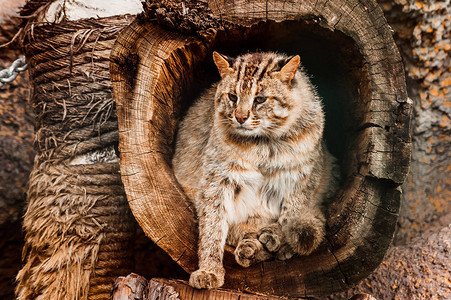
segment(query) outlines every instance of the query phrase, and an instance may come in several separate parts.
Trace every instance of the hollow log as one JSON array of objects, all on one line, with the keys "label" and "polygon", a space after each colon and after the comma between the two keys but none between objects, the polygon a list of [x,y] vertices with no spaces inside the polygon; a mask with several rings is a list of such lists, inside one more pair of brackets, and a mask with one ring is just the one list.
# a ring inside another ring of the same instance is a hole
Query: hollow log
[{"label": "hollow log", "polygon": [[[132,212],[144,231],[184,269],[190,273],[197,268],[197,229],[194,209],[173,175],[171,164],[175,130],[180,117],[202,88],[217,79],[212,71],[211,52],[215,49],[231,55],[256,49],[282,51],[291,54],[300,52],[302,58],[310,56],[311,66],[306,68],[318,71],[316,78],[333,76],[329,89],[322,93],[326,109],[326,118],[333,121],[326,126],[326,138],[331,150],[340,160],[343,180],[333,203],[328,204],[327,240],[317,251],[308,256],[294,258],[288,261],[268,261],[243,269],[234,262],[232,250],[227,247],[224,262],[226,273],[225,287],[253,293],[294,297],[320,297],[349,288],[370,274],[380,263],[392,239],[399,210],[400,189],[408,170],[411,144],[410,135],[411,101],[407,97],[403,67],[389,28],[377,3],[373,0],[301,1],[256,1],[224,0],[220,1],[184,1],[183,5],[175,1],[147,1],[145,7],[146,13],[121,32],[111,53],[111,76],[119,121],[119,149],[121,156],[121,176]],[[315,66],[315,60],[324,60],[331,65]],[[196,83],[194,78],[203,78],[206,83]]]}]

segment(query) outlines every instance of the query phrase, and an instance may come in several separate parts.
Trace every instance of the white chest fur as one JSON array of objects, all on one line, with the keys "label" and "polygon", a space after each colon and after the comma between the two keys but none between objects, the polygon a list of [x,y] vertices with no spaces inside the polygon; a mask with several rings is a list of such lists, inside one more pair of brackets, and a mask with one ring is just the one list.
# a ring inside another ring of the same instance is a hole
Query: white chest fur
[{"label": "white chest fur", "polygon": [[293,189],[296,181],[299,180],[299,175],[293,172],[287,171],[280,171],[270,176],[265,176],[257,170],[242,172],[236,172],[232,174],[233,179],[239,186],[238,190],[224,198],[224,207],[227,220],[230,225],[236,224],[244,222],[249,218],[258,216],[264,219],[278,219],[283,201],[289,195]]}]

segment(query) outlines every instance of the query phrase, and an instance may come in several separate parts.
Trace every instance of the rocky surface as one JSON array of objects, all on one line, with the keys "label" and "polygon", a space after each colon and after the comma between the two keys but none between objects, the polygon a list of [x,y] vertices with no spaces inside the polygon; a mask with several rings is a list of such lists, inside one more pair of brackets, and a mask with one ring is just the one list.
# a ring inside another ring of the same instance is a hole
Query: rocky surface
[{"label": "rocky surface", "polygon": [[442,217],[436,225],[425,231],[421,237],[413,239],[412,242],[404,246],[392,247],[387,253],[383,262],[370,276],[355,287],[343,293],[332,296],[327,299],[333,300],[344,299],[348,299],[353,295],[357,293],[366,293],[370,294],[379,300],[392,299],[400,300],[405,299],[451,299],[451,286],[449,268],[451,264],[450,256],[451,248],[451,213]]}]

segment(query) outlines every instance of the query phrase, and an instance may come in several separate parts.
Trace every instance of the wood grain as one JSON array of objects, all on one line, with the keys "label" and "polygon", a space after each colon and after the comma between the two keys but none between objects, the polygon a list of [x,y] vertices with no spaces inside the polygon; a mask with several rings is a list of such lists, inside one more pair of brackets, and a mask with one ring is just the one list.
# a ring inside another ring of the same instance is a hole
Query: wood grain
[{"label": "wood grain", "polygon": [[243,293],[224,289],[202,290],[195,289],[189,286],[187,282],[179,280],[172,280],[156,278],[149,281],[146,299],[151,300],[198,300],[202,299],[209,300],[280,300],[284,298],[269,296],[262,296]]}]

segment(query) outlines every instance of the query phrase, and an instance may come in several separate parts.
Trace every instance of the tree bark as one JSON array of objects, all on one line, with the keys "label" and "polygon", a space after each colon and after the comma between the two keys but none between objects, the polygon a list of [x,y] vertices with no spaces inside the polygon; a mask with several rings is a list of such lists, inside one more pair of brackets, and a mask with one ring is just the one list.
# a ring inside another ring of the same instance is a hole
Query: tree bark
[{"label": "tree bark", "polygon": [[[449,197],[450,183],[446,181],[450,162],[448,154],[450,122],[445,121],[450,119],[449,102],[449,51],[446,40],[450,27],[449,8],[441,6],[446,2],[408,1],[395,0],[391,1],[380,0],[387,19],[394,31],[395,40],[401,50],[408,80],[408,92],[414,103],[413,133],[414,137],[412,153],[413,157],[410,174],[403,186],[402,206],[396,240],[396,244],[406,244],[440,220],[443,215],[450,211]],[[30,132],[33,119],[25,109],[25,88],[18,93],[12,94],[1,92],[0,106],[7,105],[7,109],[2,109],[1,119],[6,118],[6,122],[1,123],[3,133],[5,129],[11,134],[5,134],[0,137],[5,139],[3,153],[4,163],[0,163],[0,173],[5,176],[0,181],[5,187],[0,193],[4,198],[4,227],[0,247],[5,263],[0,266],[5,288],[1,288],[0,298],[12,298],[12,285],[15,270],[19,267],[21,240],[19,218],[24,200],[23,195],[33,153],[31,148],[32,138]],[[167,269],[174,269],[173,264],[161,262],[160,255],[153,259],[153,250],[143,250],[148,244],[143,244],[140,249],[140,255],[146,257],[146,262],[138,264],[141,272],[151,272],[152,276],[173,276]],[[9,41],[19,27],[19,22],[11,26],[0,26],[0,44]],[[176,29],[196,36],[196,26],[193,30],[190,24],[196,23],[194,18]],[[3,47],[0,51],[0,56],[7,54],[5,66],[19,54],[15,51],[4,51]],[[159,17],[159,23],[171,26],[171,22],[167,21],[168,14],[161,11],[155,17]],[[388,291],[392,291],[393,281],[383,281],[385,275],[378,273],[382,283],[390,285]],[[398,289],[413,287],[413,282],[403,281]],[[375,275],[360,286],[374,285],[372,281],[380,279]],[[45,2],[40,2],[38,6],[28,5],[29,15]],[[28,84],[19,78],[11,85],[17,90],[16,84]],[[157,269],[165,265],[164,275],[158,275]],[[23,114],[25,122],[19,120]],[[15,104],[9,107],[10,100]],[[156,267],[154,260],[159,261]],[[15,260],[17,267],[12,264]]]},{"label": "tree bark", "polygon": [[143,299],[144,291],[148,283],[145,278],[136,274],[132,273],[125,277],[121,276],[122,277],[117,278],[113,288],[112,295],[112,300],[120,300],[139,299]]},{"label": "tree bark", "polygon": [[229,300],[279,300],[284,298],[269,296],[261,296],[248,294],[240,292],[222,289],[204,290],[199,290],[191,287],[187,282],[178,280],[156,279],[151,279],[149,283],[144,299],[153,300],[161,299],[162,300],[192,300],[201,299],[222,300],[220,299]]},{"label": "tree bark", "polygon": [[[32,147],[33,141],[33,116],[28,109],[29,87],[27,72],[21,74],[11,83],[0,88],[0,298],[9,299],[13,297],[14,291],[13,284],[14,278],[21,266],[21,250],[23,246],[23,237],[21,227],[22,216],[25,205],[26,193],[26,186],[33,163],[34,152]],[[0,58],[0,70],[9,67],[12,62],[19,57],[20,51],[10,51],[10,58]]]}]

